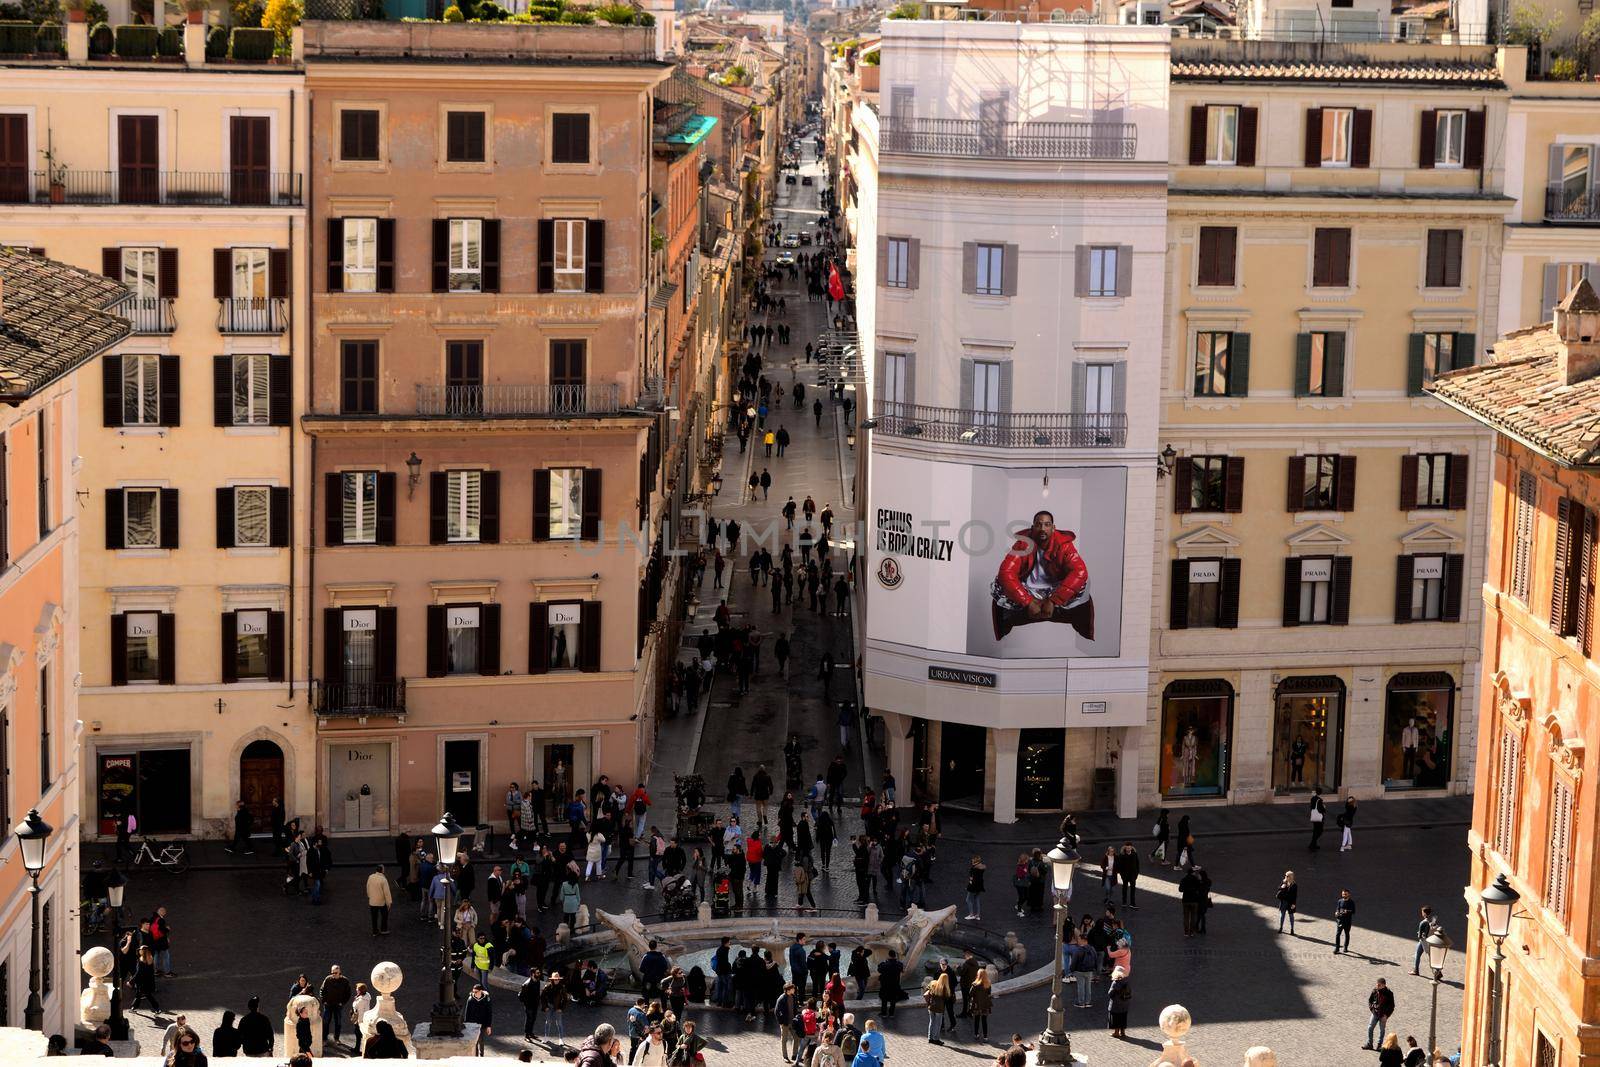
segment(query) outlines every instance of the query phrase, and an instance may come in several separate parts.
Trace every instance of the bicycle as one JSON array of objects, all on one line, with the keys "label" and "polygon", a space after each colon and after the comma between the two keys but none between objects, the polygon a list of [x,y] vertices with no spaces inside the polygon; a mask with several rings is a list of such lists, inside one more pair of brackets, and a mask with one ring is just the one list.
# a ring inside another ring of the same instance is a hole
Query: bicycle
[{"label": "bicycle", "polygon": [[80,910],[86,934],[98,934],[106,928],[108,919],[115,919],[115,925],[126,926],[131,919],[131,912],[125,906],[117,909],[110,908],[105,897],[83,899],[80,903]]},{"label": "bicycle", "polygon": [[139,849],[132,856],[132,865],[136,868],[146,865],[146,860],[150,868],[160,867],[175,875],[184,873],[189,867],[185,846],[176,843],[163,845],[148,838],[142,838]]}]

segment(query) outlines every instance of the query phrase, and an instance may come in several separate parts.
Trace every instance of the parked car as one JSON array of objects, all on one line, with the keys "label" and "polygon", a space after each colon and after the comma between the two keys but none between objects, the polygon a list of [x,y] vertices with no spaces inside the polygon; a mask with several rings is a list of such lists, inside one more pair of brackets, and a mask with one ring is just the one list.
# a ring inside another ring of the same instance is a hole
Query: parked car
[{"label": "parked car", "polygon": [[812,237],[809,231],[803,231],[796,235],[795,234],[797,246],[808,246],[812,244]]},{"label": "parked car", "polygon": [[813,177],[809,175],[806,175],[801,178],[801,185],[810,186],[814,184]]},{"label": "parked car", "polygon": [[795,185],[797,181],[796,175],[790,174],[785,175],[785,183],[788,185]]}]

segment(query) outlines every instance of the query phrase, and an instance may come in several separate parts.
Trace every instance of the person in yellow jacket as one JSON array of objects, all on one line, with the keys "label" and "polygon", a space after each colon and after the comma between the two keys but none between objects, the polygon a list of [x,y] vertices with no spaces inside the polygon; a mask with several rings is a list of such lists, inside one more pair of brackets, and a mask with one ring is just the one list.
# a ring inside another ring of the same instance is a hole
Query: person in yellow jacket
[{"label": "person in yellow jacket", "polygon": [[487,939],[485,934],[480,933],[471,947],[471,952],[475,984],[487,988],[488,977],[492,966],[492,954],[494,947]]},{"label": "person in yellow jacket", "polygon": [[366,881],[366,892],[371,920],[372,935],[376,937],[388,933],[388,920],[389,910],[393,902],[391,891],[384,867],[380,863]]},{"label": "person in yellow jacket", "polygon": [[771,457],[773,453],[773,449],[776,442],[776,435],[774,431],[769,430],[764,434],[763,441],[766,457]]}]

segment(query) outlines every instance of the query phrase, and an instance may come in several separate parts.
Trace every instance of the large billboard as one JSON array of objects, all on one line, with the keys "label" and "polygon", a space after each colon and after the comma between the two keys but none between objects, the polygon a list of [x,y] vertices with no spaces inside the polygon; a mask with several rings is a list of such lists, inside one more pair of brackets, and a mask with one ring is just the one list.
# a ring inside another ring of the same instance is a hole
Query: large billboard
[{"label": "large billboard", "polygon": [[1000,659],[1059,660],[1120,655],[1127,469],[1119,467],[1000,468],[877,455],[873,457],[873,506],[867,517],[870,583],[869,640],[948,654]]}]

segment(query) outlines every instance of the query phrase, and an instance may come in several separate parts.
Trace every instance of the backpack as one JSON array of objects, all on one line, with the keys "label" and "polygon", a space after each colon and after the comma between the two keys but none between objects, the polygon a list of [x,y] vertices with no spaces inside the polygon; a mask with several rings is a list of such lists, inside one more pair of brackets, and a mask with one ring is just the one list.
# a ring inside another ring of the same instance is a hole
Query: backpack
[{"label": "backpack", "polygon": [[839,1044],[844,1057],[853,1057],[859,1048],[859,1038],[853,1029],[845,1028],[839,1036]]}]

